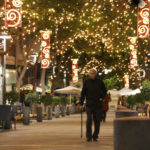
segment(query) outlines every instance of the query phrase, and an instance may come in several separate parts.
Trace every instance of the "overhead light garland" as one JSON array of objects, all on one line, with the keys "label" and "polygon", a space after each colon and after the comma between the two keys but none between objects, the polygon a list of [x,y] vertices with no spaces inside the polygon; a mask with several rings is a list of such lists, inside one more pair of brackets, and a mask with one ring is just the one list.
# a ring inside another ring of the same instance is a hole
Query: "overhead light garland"
[{"label": "overhead light garland", "polygon": [[[56,34],[53,35],[54,38],[51,42],[51,50],[55,53],[51,55],[51,59],[55,60],[57,55],[58,56],[64,55],[64,51],[68,51],[68,48],[72,47],[76,55],[80,56],[84,52],[81,50],[76,48],[74,44],[76,39],[83,38],[87,41],[88,45],[86,46],[92,46],[93,49],[87,51],[85,48],[86,53],[90,56],[101,52],[102,50],[99,44],[101,41],[105,46],[104,51],[108,53],[109,58],[115,60],[114,63],[110,64],[109,61],[104,59],[106,65],[110,65],[113,71],[117,73],[118,80],[122,81],[123,74],[120,75],[119,72],[123,72],[130,65],[129,54],[129,42],[128,37],[131,36],[132,37],[136,35],[137,29],[136,20],[137,22],[137,7],[133,7],[129,2],[122,0],[118,1],[106,0],[97,0],[97,2],[93,2],[79,3],[73,2],[73,4],[64,5],[64,3],[67,4],[67,2],[57,3],[53,4],[51,0],[46,3],[52,3],[51,8],[46,9],[47,18],[47,22],[49,25],[49,29],[45,29],[48,27],[45,27],[41,30],[47,30],[52,29]],[[43,15],[42,6],[39,6],[39,2],[32,0],[34,1],[24,1],[22,16],[23,21],[22,24],[22,33],[16,27],[12,30],[8,28],[1,24],[0,29],[2,31],[7,31],[13,34],[16,33],[20,34],[23,38],[23,49],[25,57],[28,56],[28,47],[26,43],[26,36],[36,37],[39,33],[39,29],[43,20]],[[143,59],[145,65],[149,61],[148,57],[149,47],[149,38],[142,40],[143,44],[148,46],[144,50],[145,55]],[[3,22],[4,20],[4,7],[0,7],[0,21]],[[36,52],[37,54],[40,50],[40,48],[31,48],[32,53]],[[16,43],[16,37],[18,36],[13,36],[11,43]],[[39,45],[40,41],[40,37],[35,43],[35,45]],[[137,53],[138,58],[140,54],[140,50],[138,50]],[[62,34],[64,30],[68,34]],[[73,26],[76,23],[77,28]],[[61,71],[65,70],[62,67]],[[57,9],[61,7],[63,9]],[[55,62],[53,65],[56,66]],[[66,35],[68,36],[62,36]]]}]

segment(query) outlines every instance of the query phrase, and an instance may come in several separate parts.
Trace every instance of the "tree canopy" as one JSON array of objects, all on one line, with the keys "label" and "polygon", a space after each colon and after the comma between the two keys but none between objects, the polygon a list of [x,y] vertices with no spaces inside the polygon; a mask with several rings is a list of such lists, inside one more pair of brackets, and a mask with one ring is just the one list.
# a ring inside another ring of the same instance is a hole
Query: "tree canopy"
[{"label": "tree canopy", "polygon": [[[66,71],[68,79],[71,79],[71,58],[79,58],[79,64],[80,74],[90,63],[89,67],[95,66],[101,73],[104,78],[105,76],[105,70],[108,69],[112,70],[109,74],[109,76],[114,77],[114,75],[119,82],[123,82],[124,73],[129,72],[132,83],[144,80],[137,75],[139,70],[146,70],[146,79],[150,74],[150,62],[148,54],[150,53],[150,39],[137,39],[138,59],[139,66],[134,69],[130,69],[130,62],[129,37],[137,37],[137,19],[138,9],[137,5],[133,5],[131,1],[123,0],[116,1],[114,0],[99,0],[95,1],[85,0],[37,0],[23,0],[22,27],[14,29],[5,27],[4,24],[4,0],[0,1],[0,32],[6,31],[13,36],[11,43],[15,45],[18,35],[21,40],[21,47],[28,66],[30,66],[29,61],[31,54],[36,53],[40,56],[40,30],[52,30],[51,39],[51,64],[50,69],[56,66],[56,74],[52,76],[54,80],[58,76],[63,76],[63,72]],[[28,42],[28,37],[30,37],[30,42]],[[34,48],[35,44],[38,47]],[[38,59],[39,63],[40,59]]]}]

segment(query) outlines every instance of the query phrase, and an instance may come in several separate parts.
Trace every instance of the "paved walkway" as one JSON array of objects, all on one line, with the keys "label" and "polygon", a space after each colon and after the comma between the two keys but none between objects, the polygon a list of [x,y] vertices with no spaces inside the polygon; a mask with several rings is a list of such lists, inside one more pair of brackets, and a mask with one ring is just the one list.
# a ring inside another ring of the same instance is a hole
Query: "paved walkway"
[{"label": "paved walkway", "polygon": [[87,143],[85,137],[85,123],[86,117],[84,114],[84,136],[82,140],[80,137],[80,115],[74,115],[68,116],[64,118],[54,119],[51,121],[45,121],[42,123],[33,123],[29,126],[18,125],[18,126],[16,131],[6,131],[0,132],[0,150],[80,150],[113,150],[113,126],[114,112],[109,112],[108,114],[107,121],[106,123],[102,123],[100,137],[101,141],[96,143],[95,142]]}]

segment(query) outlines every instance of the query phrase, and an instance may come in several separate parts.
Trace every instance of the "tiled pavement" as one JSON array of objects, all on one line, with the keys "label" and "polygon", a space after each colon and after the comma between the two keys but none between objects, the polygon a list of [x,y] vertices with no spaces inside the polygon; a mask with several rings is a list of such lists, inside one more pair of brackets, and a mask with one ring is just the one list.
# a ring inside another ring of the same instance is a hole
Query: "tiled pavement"
[{"label": "tiled pavement", "polygon": [[113,126],[114,112],[108,112],[107,122],[106,123],[102,123],[101,127],[100,138],[101,140],[98,142],[93,142],[87,143],[85,137],[85,126],[86,116],[84,113],[84,136],[81,140],[80,135],[80,115],[74,115],[68,116],[64,118],[54,119],[51,121],[44,121],[41,123],[33,123],[29,126],[19,125],[17,126],[17,130],[7,131],[0,132],[0,150],[113,150]]}]

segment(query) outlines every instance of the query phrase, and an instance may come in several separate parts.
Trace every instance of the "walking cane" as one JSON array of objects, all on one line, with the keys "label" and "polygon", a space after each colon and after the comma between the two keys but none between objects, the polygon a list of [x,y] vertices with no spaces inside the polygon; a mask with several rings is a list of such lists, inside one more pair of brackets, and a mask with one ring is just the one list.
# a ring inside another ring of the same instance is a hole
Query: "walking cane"
[{"label": "walking cane", "polygon": [[81,139],[83,136],[83,110],[81,108]]}]

